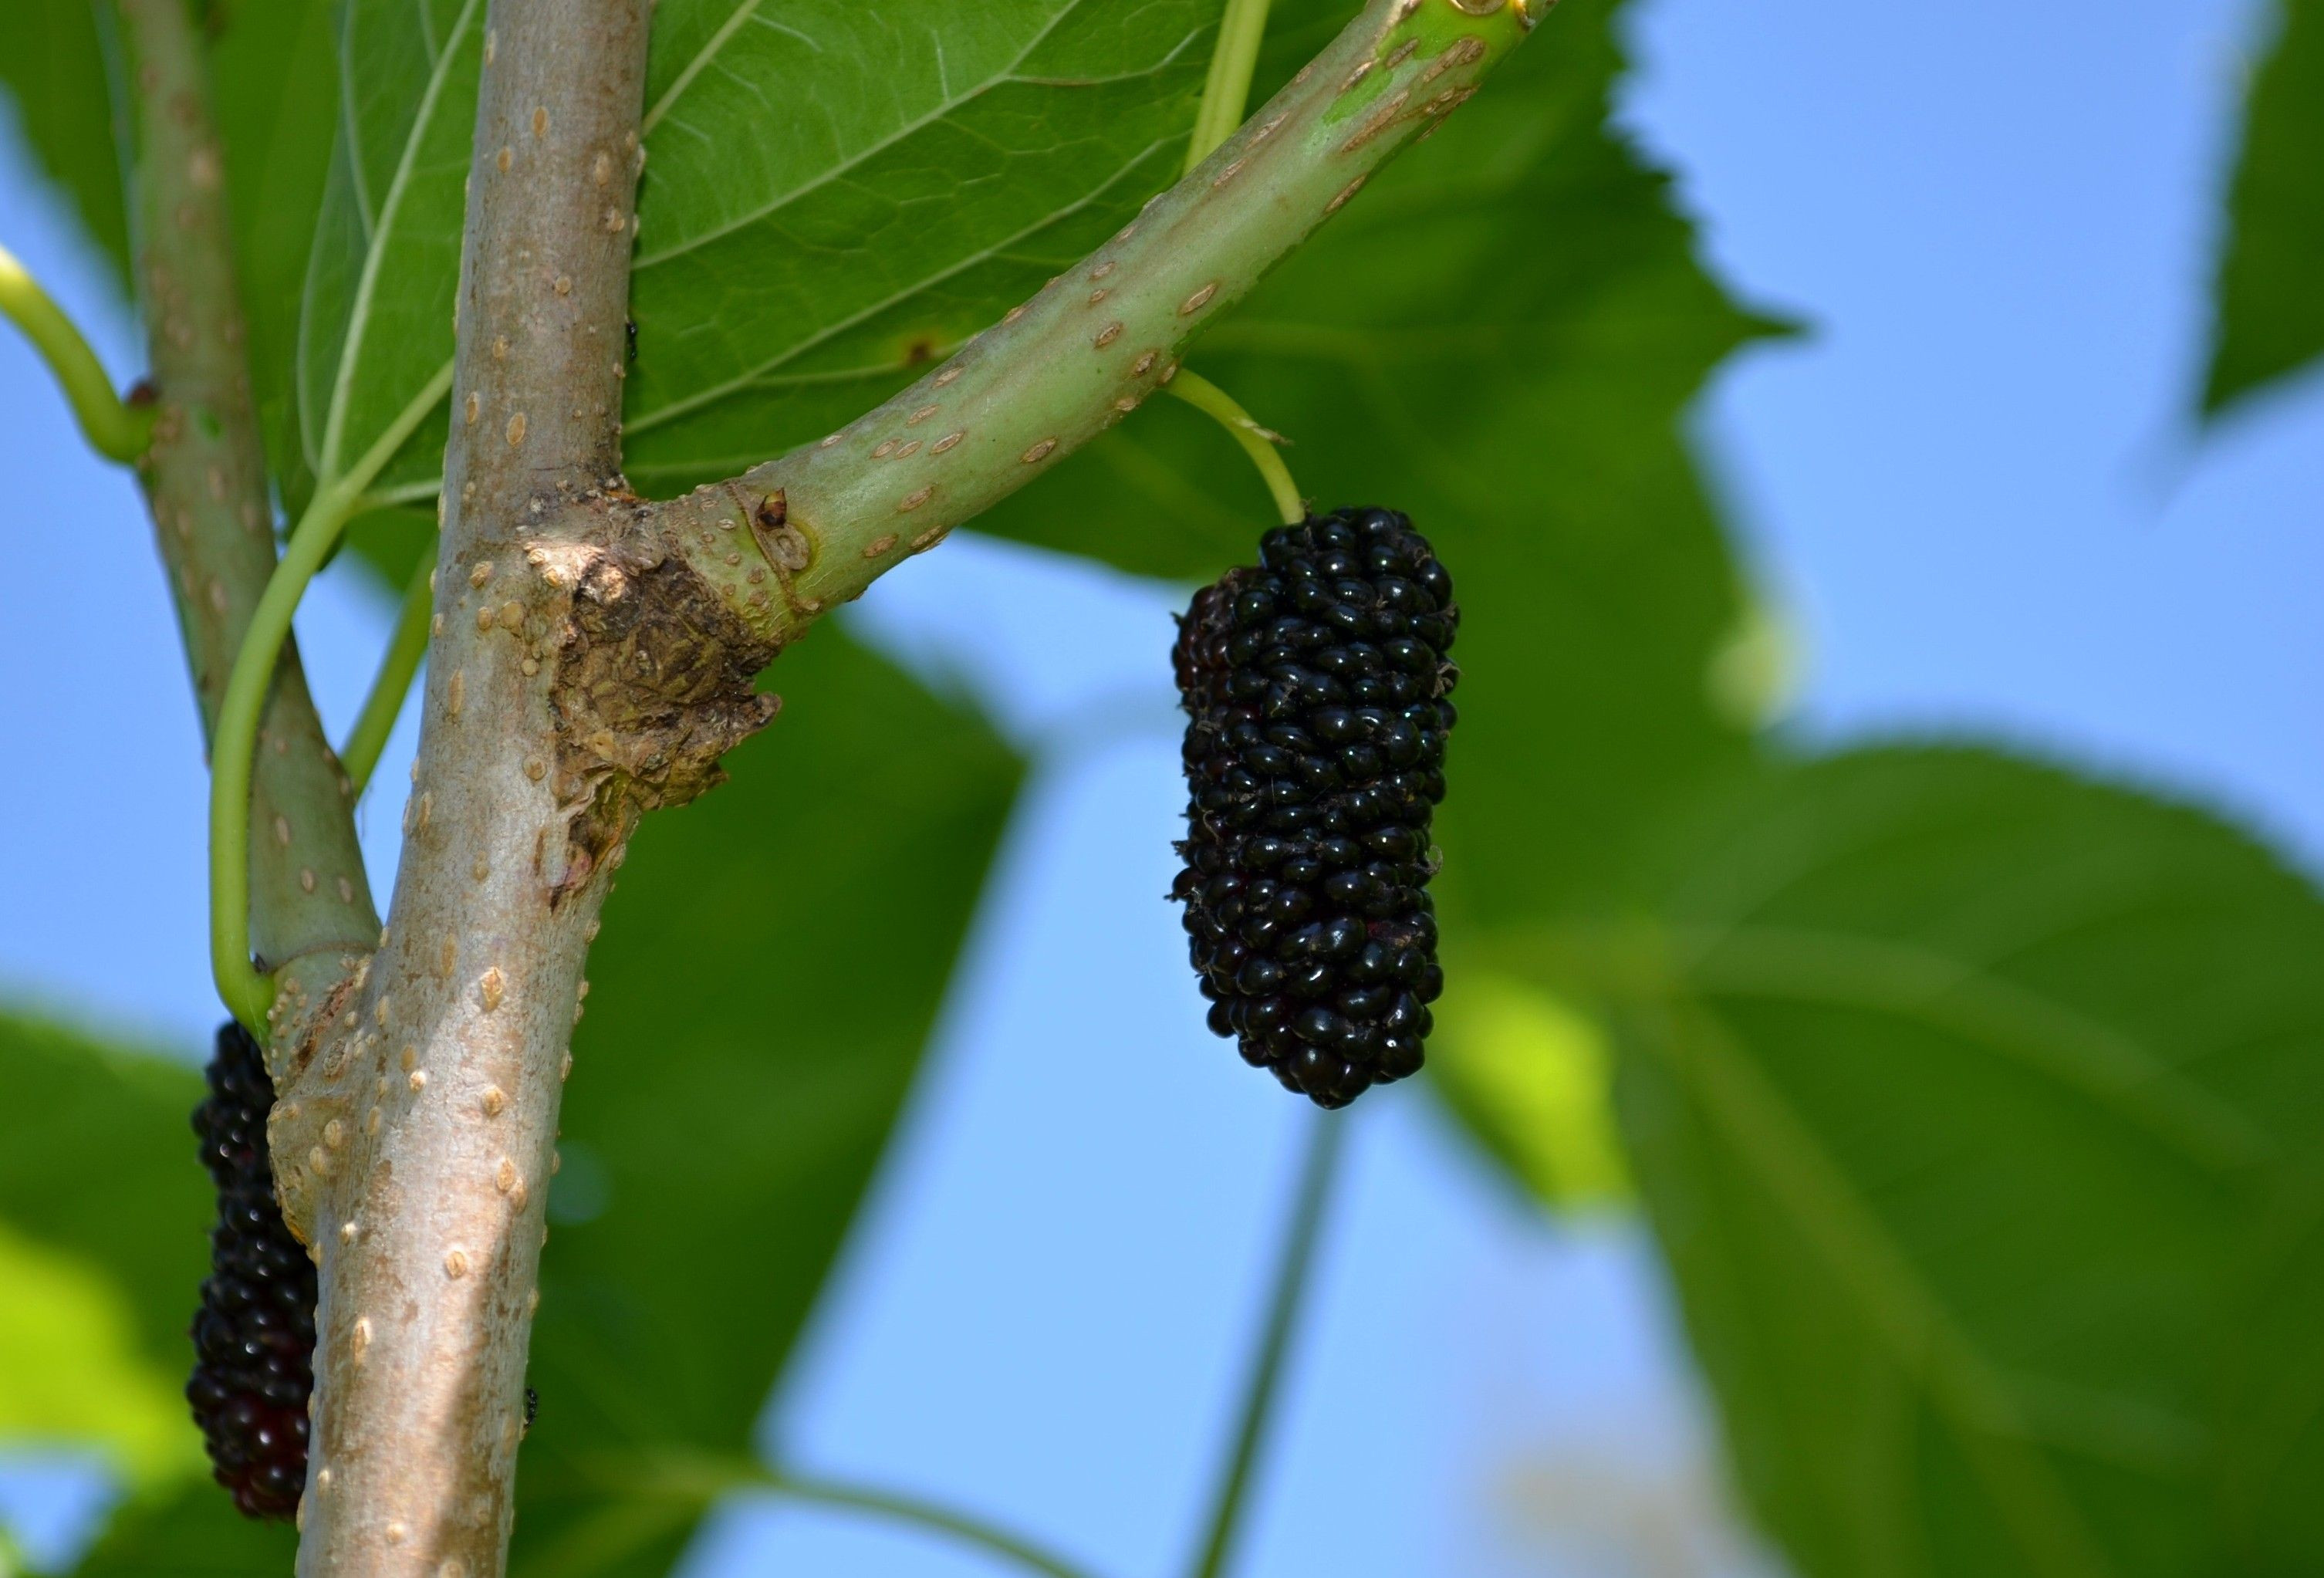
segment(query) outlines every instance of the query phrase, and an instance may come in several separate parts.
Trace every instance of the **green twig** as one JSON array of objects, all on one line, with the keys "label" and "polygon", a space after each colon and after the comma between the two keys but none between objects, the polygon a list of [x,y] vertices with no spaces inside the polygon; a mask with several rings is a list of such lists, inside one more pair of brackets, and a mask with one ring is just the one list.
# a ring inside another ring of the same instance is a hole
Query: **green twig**
[{"label": "green twig", "polygon": [[1228,0],[1191,139],[1185,168],[1189,173],[1222,143],[1241,123],[1268,13],[1270,0]]},{"label": "green twig", "polygon": [[[902,1493],[772,1470],[752,1461],[672,1452],[645,1458],[627,1457],[598,1459],[590,1473],[617,1502],[605,1509],[605,1517],[617,1517],[619,1498],[676,1497],[696,1508],[731,1493],[756,1491],[816,1505],[867,1514],[945,1535],[1043,1578],[1095,1578],[1089,1570],[984,1518],[929,1500]],[[591,1554],[597,1554],[597,1541],[586,1542]]]},{"label": "green twig", "polygon": [[[1176,380],[1186,346],[1242,299],[1277,262],[1353,199],[1385,161],[1458,109],[1533,25],[1534,11],[1509,0],[1370,0],[1336,39],[1189,175],[1155,198],[1111,238],[912,385],[846,426],[715,485],[652,506],[648,513],[661,536],[710,591],[766,646],[781,647],[891,568],[1041,475]],[[683,414],[684,401],[630,428]]]},{"label": "green twig", "polygon": [[1246,1387],[1235,1435],[1214,1496],[1204,1545],[1189,1570],[1192,1578],[1216,1578],[1222,1573],[1240,1525],[1251,1473],[1268,1429],[1290,1342],[1296,1326],[1320,1239],[1323,1222],[1343,1149],[1347,1119],[1325,1114],[1313,1120],[1292,1221],[1281,1250],[1261,1342]]},{"label": "green twig", "polygon": [[263,1038],[275,989],[272,976],[254,968],[250,953],[249,884],[250,785],[259,721],[278,660],[305,588],[331,551],[348,520],[367,503],[363,491],[448,391],[453,369],[447,362],[347,474],[316,490],[265,589],[235,658],[214,735],[209,819],[210,932],[214,982],[226,1008]]},{"label": "green twig", "polygon": [[124,402],[83,335],[11,252],[0,247],[0,310],[22,330],[48,365],[68,400],[88,442],[101,455],[122,464],[133,464],[148,446],[154,419],[152,411],[134,409]]},{"label": "green twig", "polygon": [[1183,401],[1213,418],[1235,438],[1263,477],[1285,524],[1297,524],[1306,517],[1305,504],[1276,446],[1286,441],[1277,434],[1256,422],[1239,404],[1216,385],[1184,368],[1164,387]]},{"label": "green twig", "polygon": [[338,756],[358,799],[365,789],[397,719],[429,643],[435,555],[423,554],[408,586],[386,654],[356,721]]},{"label": "green twig", "polygon": [[1091,1578],[1083,1569],[1016,1535],[973,1516],[900,1494],[771,1472],[760,1482],[763,1490],[800,1501],[872,1514],[945,1534],[1047,1578]]}]

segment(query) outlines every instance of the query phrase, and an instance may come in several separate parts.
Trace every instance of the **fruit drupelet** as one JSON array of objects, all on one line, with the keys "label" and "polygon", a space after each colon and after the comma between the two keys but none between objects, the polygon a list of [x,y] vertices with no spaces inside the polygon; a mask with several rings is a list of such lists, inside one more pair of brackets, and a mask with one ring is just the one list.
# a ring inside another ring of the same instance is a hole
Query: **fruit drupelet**
[{"label": "fruit drupelet", "polygon": [[1268,532],[1258,568],[1237,568],[1197,593],[1181,623],[1175,665],[1188,724],[1183,752],[1190,795],[1182,868],[1175,884],[1213,1032],[1236,1038],[1245,1059],[1327,1109],[1418,1070],[1442,978],[1427,881],[1436,869],[1430,816],[1444,794],[1443,761],[1457,671],[1446,659],[1459,621],[1449,575],[1404,514],[1370,508],[1345,510]]},{"label": "fruit drupelet", "polygon": [[274,1093],[257,1043],[239,1024],[222,1027],[208,1072],[209,1095],[192,1115],[205,1163],[217,1186],[219,1215],[212,1234],[212,1273],[205,1281],[191,1333],[198,1360],[186,1393],[207,1444],[216,1476],[247,1517],[288,1519],[296,1514],[306,1476],[318,1287],[315,1266],[281,1219],[271,1172],[265,1122]]}]

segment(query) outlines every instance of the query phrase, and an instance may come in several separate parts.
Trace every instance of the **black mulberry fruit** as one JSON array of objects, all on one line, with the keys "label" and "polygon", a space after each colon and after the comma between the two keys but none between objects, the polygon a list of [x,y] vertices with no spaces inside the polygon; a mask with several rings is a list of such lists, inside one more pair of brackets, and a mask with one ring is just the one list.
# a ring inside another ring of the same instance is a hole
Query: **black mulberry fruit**
[{"label": "black mulberry fruit", "polygon": [[212,1273],[204,1282],[191,1333],[198,1359],[186,1391],[220,1484],[231,1491],[241,1512],[256,1519],[294,1518],[306,1477],[318,1287],[314,1264],[281,1218],[272,1178],[265,1122],[274,1093],[257,1042],[237,1023],[221,1028],[208,1074],[209,1094],[192,1117],[218,1197],[218,1222],[212,1233]]},{"label": "black mulberry fruit", "polygon": [[1444,792],[1443,767],[1456,671],[1446,657],[1459,620],[1448,574],[1405,515],[1382,509],[1349,509],[1268,532],[1258,568],[1237,568],[1197,593],[1180,623],[1175,667],[1189,723],[1183,747],[1189,797],[1183,869],[1175,884],[1213,1032],[1235,1038],[1245,1059],[1328,1109],[1419,1069],[1442,978],[1427,881],[1435,869],[1429,819]]}]

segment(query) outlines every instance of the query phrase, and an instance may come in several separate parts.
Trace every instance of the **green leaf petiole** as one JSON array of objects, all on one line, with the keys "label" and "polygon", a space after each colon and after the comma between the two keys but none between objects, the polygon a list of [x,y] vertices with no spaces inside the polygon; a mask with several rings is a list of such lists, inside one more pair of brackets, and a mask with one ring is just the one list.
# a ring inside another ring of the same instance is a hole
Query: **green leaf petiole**
[{"label": "green leaf petiole", "polygon": [[[755,1492],[886,1519],[946,1536],[1040,1578],[1095,1578],[1088,1570],[1018,1534],[975,1515],[912,1495],[768,1468],[750,1460],[669,1450],[631,1456],[595,1459],[586,1472],[604,1488],[608,1503],[596,1521],[601,1525],[635,1524],[622,1500],[672,1500],[691,1509],[705,1509],[730,1494]],[[590,1572],[613,1544],[600,1530],[586,1526],[568,1548],[587,1553],[577,1566],[549,1560],[540,1564],[543,1572]]]},{"label": "green leaf petiole", "polygon": [[260,718],[281,651],[305,590],[352,517],[373,503],[364,491],[450,388],[453,366],[447,362],[347,474],[318,488],[297,525],[263,594],[234,661],[214,735],[209,818],[210,933],[214,982],[226,1006],[253,1032],[263,1038],[276,988],[272,975],[256,969],[250,957],[249,864],[251,767]]},{"label": "green leaf petiole", "polygon": [[358,799],[365,789],[427,650],[432,605],[434,558],[431,553],[423,555],[406,590],[390,644],[357,720],[339,752],[340,761]]},{"label": "green leaf petiole", "polygon": [[1259,49],[1266,28],[1270,0],[1227,0],[1189,147],[1185,171],[1189,174],[1225,141],[1242,122]]},{"label": "green leaf petiole", "polygon": [[86,439],[101,456],[123,464],[134,464],[148,447],[154,419],[152,411],[130,407],[120,397],[84,336],[20,262],[4,247],[0,247],[0,312],[15,323],[46,363],[69,401]]}]

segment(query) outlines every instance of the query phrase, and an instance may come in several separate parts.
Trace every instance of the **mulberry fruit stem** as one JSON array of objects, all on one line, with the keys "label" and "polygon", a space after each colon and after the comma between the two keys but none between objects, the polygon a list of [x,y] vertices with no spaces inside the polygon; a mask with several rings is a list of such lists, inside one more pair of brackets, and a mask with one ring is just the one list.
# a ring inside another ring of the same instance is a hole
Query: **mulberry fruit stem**
[{"label": "mulberry fruit stem", "polygon": [[427,650],[435,566],[432,555],[425,555],[416,568],[406,590],[389,647],[358,716],[338,756],[358,799],[366,788]]},{"label": "mulberry fruit stem", "polygon": [[364,490],[449,390],[452,370],[447,363],[347,474],[318,488],[266,586],[234,661],[213,742],[210,801],[210,918],[213,978],[223,1001],[240,1021],[263,1037],[274,996],[273,980],[251,963],[249,885],[250,789],[259,717],[297,606],[349,520],[365,505]]},{"label": "mulberry fruit stem", "polygon": [[1219,1578],[1233,1549],[1254,1469],[1268,1435],[1286,1364],[1298,1324],[1345,1147],[1346,1118],[1319,1113],[1308,1120],[1308,1135],[1293,1213],[1278,1257],[1259,1343],[1244,1390],[1236,1425],[1206,1523],[1204,1540],[1189,1569],[1190,1578]]},{"label": "mulberry fruit stem", "polygon": [[1263,477],[1285,525],[1297,525],[1305,516],[1305,504],[1276,445],[1283,441],[1280,436],[1257,423],[1222,388],[1183,368],[1167,387],[1172,394],[1217,420],[1237,441]]},{"label": "mulberry fruit stem", "polygon": [[12,254],[0,246],[0,310],[23,333],[48,366],[68,401],[86,439],[97,453],[121,464],[133,464],[150,440],[155,415],[151,408],[133,408],[122,400],[90,346],[72,320]]},{"label": "mulberry fruit stem", "polygon": [[1270,0],[1227,0],[1189,147],[1185,171],[1190,173],[1228,137],[1241,122],[1268,18]]},{"label": "mulberry fruit stem", "polygon": [[[888,570],[1046,472],[1176,377],[1185,346],[1243,298],[1269,269],[1351,199],[1381,164],[1455,110],[1528,31],[1544,0],[1371,0],[1346,29],[1232,135],[1111,240],[906,391],[836,432],[652,511],[673,549],[762,642],[779,648]],[[736,538],[748,534],[761,551],[725,562]]]}]

